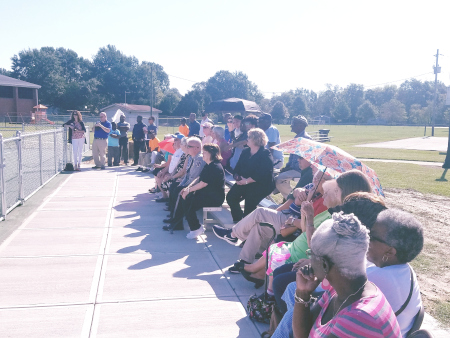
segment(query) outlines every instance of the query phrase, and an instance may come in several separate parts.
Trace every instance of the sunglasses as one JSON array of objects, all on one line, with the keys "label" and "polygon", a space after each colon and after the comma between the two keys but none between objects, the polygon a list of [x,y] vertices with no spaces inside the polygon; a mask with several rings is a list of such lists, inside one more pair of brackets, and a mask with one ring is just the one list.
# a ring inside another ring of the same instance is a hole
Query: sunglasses
[{"label": "sunglasses", "polygon": [[389,244],[384,240],[371,234],[369,234],[370,240],[373,241],[377,241],[381,243],[383,243],[389,246],[392,246]]},{"label": "sunglasses", "polygon": [[199,148],[199,146],[188,145],[187,148]]}]

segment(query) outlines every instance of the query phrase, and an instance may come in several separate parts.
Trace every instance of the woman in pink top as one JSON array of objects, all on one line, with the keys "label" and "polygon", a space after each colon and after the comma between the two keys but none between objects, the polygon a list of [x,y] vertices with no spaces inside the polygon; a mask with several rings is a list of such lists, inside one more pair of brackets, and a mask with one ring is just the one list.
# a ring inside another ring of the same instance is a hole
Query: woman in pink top
[{"label": "woman in pink top", "polygon": [[[316,231],[312,237],[309,253],[312,263],[298,270],[293,320],[293,327],[294,337],[401,337],[401,331],[393,310],[380,290],[372,283],[368,281],[365,268],[365,259],[369,243],[369,232],[353,214],[345,215],[341,212],[333,214],[332,219],[325,221]],[[316,305],[310,306],[314,301],[311,294],[323,279],[328,281],[329,287]]]},{"label": "woman in pink top", "polygon": [[225,140],[224,135],[225,130],[221,127],[214,127],[212,130],[212,135],[211,135],[214,139],[215,143],[219,146],[221,154],[222,159],[221,163],[224,168],[228,167],[228,163],[230,158],[232,154],[232,150],[228,149],[228,142]]}]

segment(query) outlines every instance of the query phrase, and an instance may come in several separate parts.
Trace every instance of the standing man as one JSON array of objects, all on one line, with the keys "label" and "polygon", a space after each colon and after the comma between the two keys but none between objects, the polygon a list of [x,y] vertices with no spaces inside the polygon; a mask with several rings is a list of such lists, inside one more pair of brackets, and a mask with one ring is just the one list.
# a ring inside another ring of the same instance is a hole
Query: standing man
[{"label": "standing man", "polygon": [[120,121],[117,125],[119,132],[120,130],[119,147],[119,151],[120,153],[119,158],[122,157],[125,164],[126,165],[128,165],[128,136],[127,132],[128,132],[130,128],[130,124],[127,122],[125,122],[125,115],[122,114],[120,117]]},{"label": "standing man", "polygon": [[[291,154],[287,163],[285,167],[281,169],[280,173],[275,180],[276,188],[274,193],[279,192],[284,196],[285,200],[291,190],[290,182],[295,178],[301,178],[301,170],[298,164],[298,156],[294,154]],[[307,119],[302,115],[298,115],[293,118],[291,124],[291,131],[296,134],[295,138],[302,137],[309,139],[312,138],[306,133],[305,129],[308,125]]]},{"label": "standing man", "polygon": [[137,123],[134,125],[132,133],[132,139],[134,143],[134,158],[133,156],[134,161],[133,166],[134,166],[138,165],[139,155],[139,153],[141,149],[145,149],[145,139],[144,128],[146,128],[146,126],[142,121],[142,116],[137,116]]},{"label": "standing man", "polygon": [[199,135],[200,131],[200,124],[197,120],[196,122],[196,115],[195,113],[191,113],[189,119],[189,132],[188,136],[191,137],[195,135]]},{"label": "standing man", "polygon": [[[148,133],[153,132],[155,135],[156,137],[158,128],[155,124],[154,125],[155,119],[152,115],[148,120],[149,125],[147,127],[147,131]],[[148,138],[149,140],[149,137]]]},{"label": "standing man", "polygon": [[109,134],[108,139],[108,165],[109,167],[113,165],[115,166],[119,166],[120,158],[120,146],[119,148],[120,133],[117,129],[115,121],[110,124],[112,125],[112,129]]},{"label": "standing man", "polygon": [[272,116],[267,113],[263,113],[259,118],[259,126],[265,133],[268,138],[268,144],[266,145],[266,149],[269,149],[272,155],[273,161],[274,169],[278,169],[282,168],[284,163],[283,152],[276,150],[271,149],[271,147],[281,143],[280,135],[278,130],[272,123]]},{"label": "standing man", "polygon": [[199,136],[202,138],[205,137],[205,134],[203,130],[203,127],[205,123],[210,122],[212,125],[213,123],[213,121],[208,118],[208,113],[204,112],[202,114],[202,119],[200,123],[200,132]]},{"label": "standing man", "polygon": [[106,155],[107,141],[108,136],[112,128],[111,123],[107,120],[107,116],[105,112],[100,112],[100,121],[96,122],[94,126],[94,138],[92,146],[92,152],[95,165],[92,169],[100,169],[104,170],[105,168]]},{"label": "standing man", "polygon": [[188,137],[189,133],[189,128],[186,124],[186,119],[184,116],[180,121],[180,125],[178,129],[180,133],[186,137]]}]

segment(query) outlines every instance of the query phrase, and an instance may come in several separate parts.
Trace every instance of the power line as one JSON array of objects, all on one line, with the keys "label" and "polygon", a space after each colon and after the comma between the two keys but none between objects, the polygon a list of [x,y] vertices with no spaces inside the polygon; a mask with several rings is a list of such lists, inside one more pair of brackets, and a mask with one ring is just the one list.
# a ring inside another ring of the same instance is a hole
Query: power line
[{"label": "power line", "polygon": [[200,81],[197,81],[191,80],[176,76],[168,74],[168,76],[172,77],[186,81],[193,82],[193,83],[197,83]]},{"label": "power line", "polygon": [[367,86],[365,86],[365,88],[369,88],[373,87],[380,86],[384,85],[401,81],[407,80],[413,78],[419,77],[431,74],[433,74],[432,72],[428,72],[428,73],[421,74],[419,75],[413,76],[406,78],[393,81],[389,82],[383,83]]}]

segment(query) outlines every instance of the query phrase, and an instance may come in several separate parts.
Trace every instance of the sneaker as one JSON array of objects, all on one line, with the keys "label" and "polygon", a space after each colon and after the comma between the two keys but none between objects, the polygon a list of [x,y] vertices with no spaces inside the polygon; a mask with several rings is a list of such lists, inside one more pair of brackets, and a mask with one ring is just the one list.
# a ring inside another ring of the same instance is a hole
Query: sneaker
[{"label": "sneaker", "polygon": [[186,236],[187,239],[196,239],[196,238],[204,233],[204,229],[202,225],[200,228],[194,231],[190,231]]},{"label": "sneaker", "polygon": [[234,273],[240,273],[243,268],[244,270],[244,265],[247,264],[251,264],[243,260],[239,260],[241,261],[236,262],[233,266],[228,269],[229,272]]},{"label": "sneaker", "polygon": [[139,167],[134,171],[143,171],[143,168]]},{"label": "sneaker", "polygon": [[212,226],[214,234],[219,238],[223,240],[224,240],[230,244],[234,245],[237,243],[238,239],[237,237],[233,237],[231,236],[232,230],[221,227],[217,225],[214,225]]},{"label": "sneaker", "polygon": [[93,166],[92,169],[99,169],[101,168],[97,166]]},{"label": "sneaker", "polygon": [[101,170],[105,170],[105,166],[101,166],[100,168]]},{"label": "sneaker", "polygon": [[145,172],[143,173],[148,172],[151,170],[147,169],[143,169],[142,172]]}]

